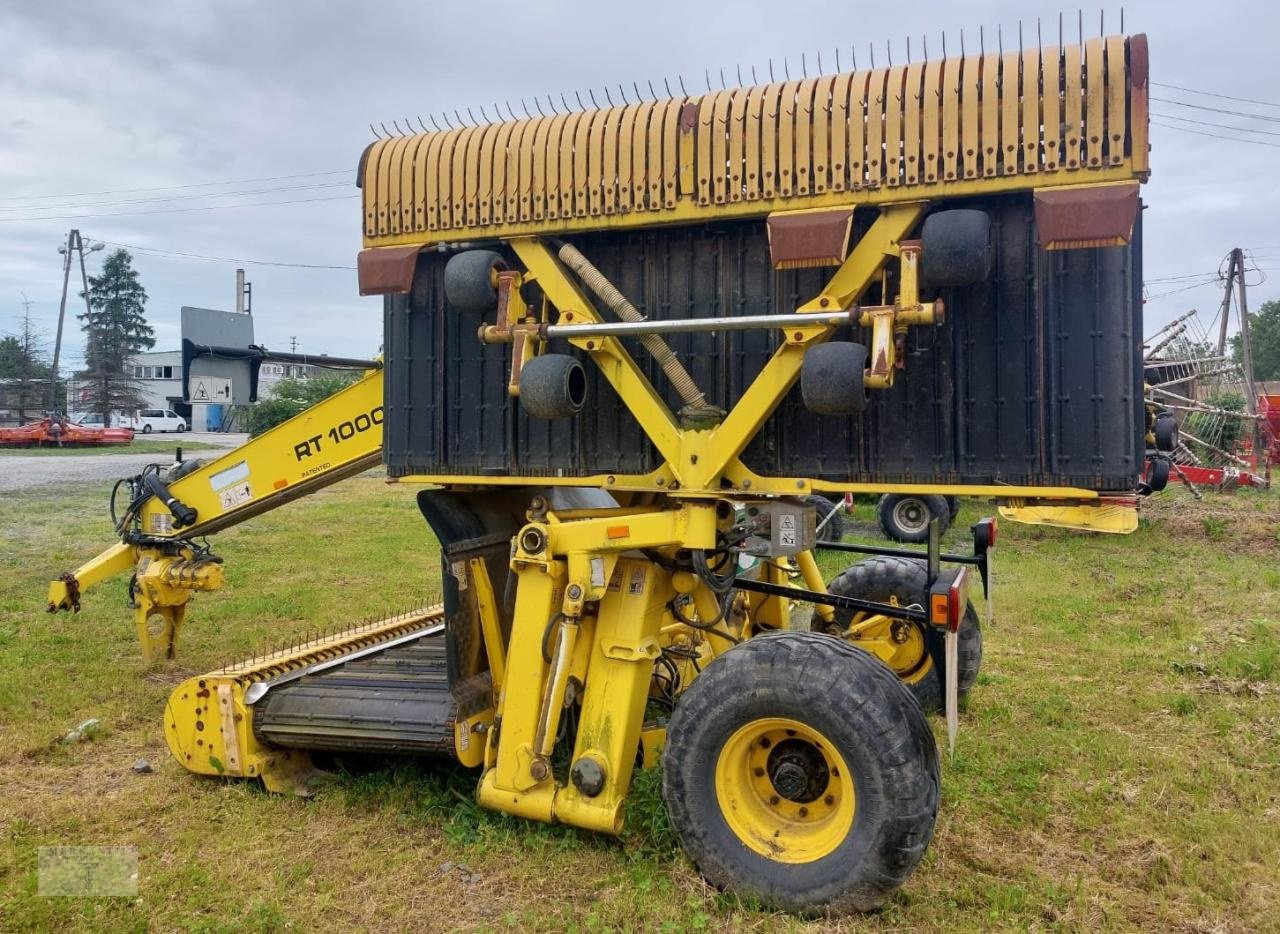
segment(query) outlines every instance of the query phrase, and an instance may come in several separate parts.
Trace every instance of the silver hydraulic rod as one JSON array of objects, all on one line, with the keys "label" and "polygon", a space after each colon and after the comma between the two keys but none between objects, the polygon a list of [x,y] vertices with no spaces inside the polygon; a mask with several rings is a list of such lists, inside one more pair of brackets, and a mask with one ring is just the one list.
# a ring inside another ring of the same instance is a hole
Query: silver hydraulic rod
[{"label": "silver hydraulic rod", "polygon": [[857,310],[809,313],[795,313],[664,320],[646,320],[634,322],[613,322],[555,325],[547,325],[546,332],[547,338],[615,337],[678,333],[728,331],[793,327],[810,325],[837,326],[857,324]]}]

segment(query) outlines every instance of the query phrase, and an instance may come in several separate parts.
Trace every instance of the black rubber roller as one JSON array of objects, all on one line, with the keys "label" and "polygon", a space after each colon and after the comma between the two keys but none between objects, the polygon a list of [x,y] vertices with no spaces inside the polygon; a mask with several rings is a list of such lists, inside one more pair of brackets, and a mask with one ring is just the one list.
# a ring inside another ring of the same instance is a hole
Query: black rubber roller
[{"label": "black rubber roller", "polygon": [[444,289],[448,304],[458,311],[484,313],[493,310],[497,304],[496,272],[507,268],[504,259],[497,252],[482,250],[471,250],[455,254],[448,260],[444,273]]},{"label": "black rubber roller", "polygon": [[993,265],[993,252],[990,241],[990,217],[985,211],[971,209],[952,209],[931,214],[924,222],[921,237],[921,279],[927,288],[957,287],[970,285],[989,279]]},{"label": "black rubber roller", "polygon": [[520,402],[523,409],[532,416],[545,419],[561,419],[574,416],[582,410],[586,397],[586,374],[581,364],[575,357],[564,354],[544,354],[524,363],[520,373]]},{"label": "black rubber roller", "polygon": [[806,352],[801,367],[801,393],[806,408],[818,415],[846,415],[855,414],[865,409],[868,397],[865,382],[867,351],[864,345],[850,342],[832,341],[809,348]]},{"label": "black rubber roller", "polygon": [[1172,452],[1179,444],[1179,428],[1175,418],[1171,413],[1161,413],[1154,421],[1153,433],[1157,450],[1164,452]]}]

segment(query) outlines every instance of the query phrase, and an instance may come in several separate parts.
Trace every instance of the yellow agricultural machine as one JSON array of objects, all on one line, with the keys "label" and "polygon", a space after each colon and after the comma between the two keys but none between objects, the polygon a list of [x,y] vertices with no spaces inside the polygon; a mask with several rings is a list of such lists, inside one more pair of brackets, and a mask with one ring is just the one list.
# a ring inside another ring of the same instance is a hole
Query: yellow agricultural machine
[{"label": "yellow agricultural machine", "polygon": [[358,265],[362,293],[384,295],[384,364],[326,402],[211,462],[152,468],[129,481],[115,516],[120,542],[50,587],[50,609],[77,609],[84,589],[127,572],[138,633],[149,659],[171,654],[192,594],[222,585],[222,565],[205,537],[381,462],[393,483],[421,485],[417,503],[440,544],[445,603],[193,677],[174,690],[163,719],[173,756],[196,774],[262,779],[270,789],[305,789],[317,750],[448,756],[478,769],[478,802],[502,812],[616,834],[635,767],[662,760],[665,803],[688,855],[711,883],[799,913],[873,909],[907,880],[930,842],[939,800],[939,757],[925,711],[955,707],[978,673],[982,631],[967,592],[974,569],[988,586],[995,523],[978,523],[973,555],[908,551],[826,543],[873,555],[826,584],[817,565],[814,496],[886,492],[981,497],[1071,523],[1121,528],[1129,521],[1143,458],[1139,184],[1148,174],[1146,39],[1113,35],[1082,44],[960,57],[377,140],[360,159],[364,245]]}]

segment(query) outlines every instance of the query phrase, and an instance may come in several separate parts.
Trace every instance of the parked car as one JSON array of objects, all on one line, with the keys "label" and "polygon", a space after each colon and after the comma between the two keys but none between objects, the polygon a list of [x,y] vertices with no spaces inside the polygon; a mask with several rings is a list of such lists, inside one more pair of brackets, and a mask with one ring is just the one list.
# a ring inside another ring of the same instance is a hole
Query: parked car
[{"label": "parked car", "polygon": [[128,426],[143,433],[166,431],[182,432],[187,430],[188,426],[186,420],[171,410],[163,409],[146,409],[139,412],[137,416],[128,421]]}]

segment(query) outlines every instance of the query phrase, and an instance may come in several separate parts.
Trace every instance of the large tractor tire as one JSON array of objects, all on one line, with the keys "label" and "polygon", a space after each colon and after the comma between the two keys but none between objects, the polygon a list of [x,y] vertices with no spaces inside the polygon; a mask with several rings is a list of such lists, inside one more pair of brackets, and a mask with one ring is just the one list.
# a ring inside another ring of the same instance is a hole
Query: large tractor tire
[{"label": "large tractor tire", "polygon": [[918,705],[884,666],[845,642],[820,634],[785,632],[758,636],[730,650],[708,667],[681,696],[670,720],[664,754],[663,791],[671,822],[688,856],[710,883],[782,910],[807,914],[875,910],[908,879],[931,840],[939,799],[939,761],[932,731]]},{"label": "large tractor tire", "polygon": [[[811,625],[814,630],[848,637],[853,645],[869,639],[892,647],[891,655],[880,659],[909,689],[926,713],[941,711],[944,703],[944,677],[939,665],[944,658],[945,635],[937,626],[906,620],[877,622],[851,633],[850,628],[869,619],[870,614],[837,608],[834,622],[827,625],[815,611]],[[927,567],[923,560],[894,557],[874,557],[850,566],[828,584],[829,593],[878,602],[896,601],[898,605],[928,607]],[[982,659],[982,634],[980,620],[971,602],[966,608],[959,631],[959,694],[965,696],[976,682]]]},{"label": "large tractor tire", "polygon": [[888,539],[905,543],[922,543],[928,541],[928,527],[931,518],[936,516],[941,520],[940,534],[944,534],[950,526],[952,513],[946,498],[942,496],[911,494],[887,494],[881,497],[878,508],[878,516],[882,531]]},{"label": "large tractor tire", "polygon": [[805,498],[806,503],[815,507],[816,512],[817,532],[817,541],[822,542],[841,542],[844,532],[844,523],[840,504],[833,502],[820,494],[814,494]]}]

